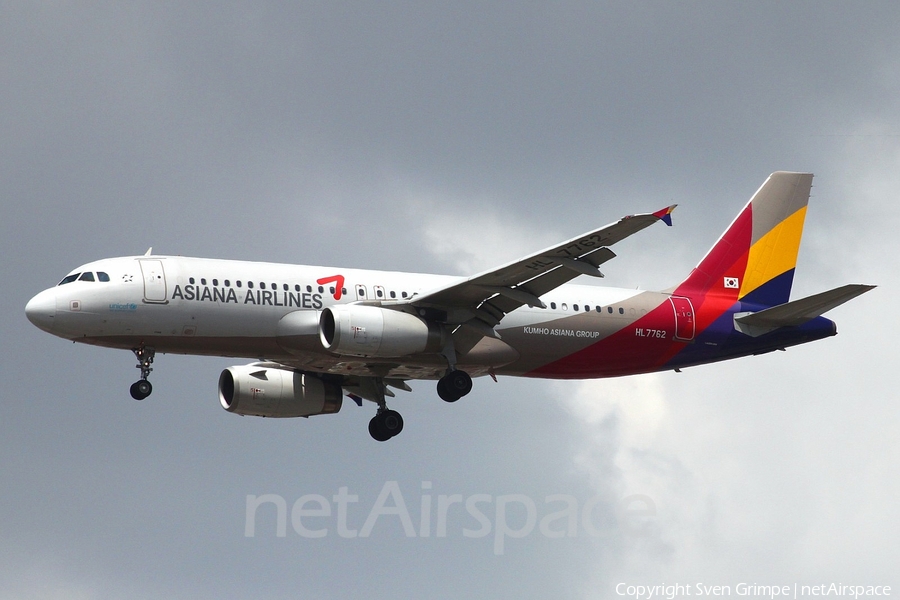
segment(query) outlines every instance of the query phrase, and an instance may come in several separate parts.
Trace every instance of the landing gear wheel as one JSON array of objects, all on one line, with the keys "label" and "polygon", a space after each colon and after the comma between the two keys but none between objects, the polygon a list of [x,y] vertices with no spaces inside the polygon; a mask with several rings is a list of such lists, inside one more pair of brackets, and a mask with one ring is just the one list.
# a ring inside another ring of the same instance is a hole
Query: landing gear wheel
[{"label": "landing gear wheel", "polygon": [[447,383],[446,378],[441,378],[437,384],[437,391],[440,398],[445,401],[449,403],[456,402],[460,397],[454,394],[452,390],[448,387]]},{"label": "landing gear wheel", "polygon": [[401,432],[403,428],[403,421],[402,417],[398,412],[391,410],[384,410],[371,419],[368,426],[370,435],[377,441],[383,442],[395,436]]},{"label": "landing gear wheel", "polygon": [[386,410],[381,414],[382,425],[385,431],[389,433],[391,438],[397,435],[402,431],[404,423],[401,415],[397,412],[393,410]]},{"label": "landing gear wheel", "polygon": [[368,426],[369,432],[372,438],[380,442],[387,441],[391,436],[384,430],[378,415],[377,415],[371,419]]},{"label": "landing gear wheel", "polygon": [[131,385],[130,392],[132,397],[136,400],[143,400],[151,394],[152,390],[152,386],[150,382],[142,379]]},{"label": "landing gear wheel", "polygon": [[454,402],[466,395],[472,390],[472,379],[465,371],[455,370],[442,377],[438,382],[437,387],[438,395],[444,400],[448,402]]}]

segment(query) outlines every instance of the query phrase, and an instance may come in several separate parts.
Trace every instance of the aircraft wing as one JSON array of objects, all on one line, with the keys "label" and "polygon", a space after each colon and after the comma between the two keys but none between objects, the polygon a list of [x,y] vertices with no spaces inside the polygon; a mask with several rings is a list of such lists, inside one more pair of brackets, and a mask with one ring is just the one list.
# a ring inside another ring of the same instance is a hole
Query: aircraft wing
[{"label": "aircraft wing", "polygon": [[446,322],[463,325],[481,336],[498,337],[493,329],[506,314],[524,305],[543,307],[540,296],[581,275],[604,277],[597,267],[616,256],[608,247],[660,220],[671,226],[671,214],[676,204],[656,212],[626,216],[618,221],[499,267],[414,297],[409,303],[421,311],[431,309],[447,313]]}]

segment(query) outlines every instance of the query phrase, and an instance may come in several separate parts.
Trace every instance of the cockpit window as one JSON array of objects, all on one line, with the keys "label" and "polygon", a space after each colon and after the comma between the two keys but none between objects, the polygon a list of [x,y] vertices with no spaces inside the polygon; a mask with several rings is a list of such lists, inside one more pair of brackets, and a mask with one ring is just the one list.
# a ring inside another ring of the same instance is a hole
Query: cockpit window
[{"label": "cockpit window", "polygon": [[103,282],[109,282],[110,278],[108,274],[104,272],[97,272],[95,277],[95,273],[91,272],[84,272],[71,274],[60,281],[58,285],[68,284],[77,280],[81,281],[90,282],[98,281]]}]

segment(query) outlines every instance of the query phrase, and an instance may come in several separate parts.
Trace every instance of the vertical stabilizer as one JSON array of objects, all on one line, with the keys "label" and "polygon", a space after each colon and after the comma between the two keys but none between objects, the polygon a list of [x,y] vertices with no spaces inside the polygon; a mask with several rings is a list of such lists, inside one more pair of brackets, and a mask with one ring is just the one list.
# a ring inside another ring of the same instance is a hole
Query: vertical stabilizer
[{"label": "vertical stabilizer", "polygon": [[678,286],[675,294],[693,296],[720,295],[730,300],[772,306],[788,302],[807,208],[813,175],[808,173],[776,172],[767,179],[721,237],[683,283]]}]

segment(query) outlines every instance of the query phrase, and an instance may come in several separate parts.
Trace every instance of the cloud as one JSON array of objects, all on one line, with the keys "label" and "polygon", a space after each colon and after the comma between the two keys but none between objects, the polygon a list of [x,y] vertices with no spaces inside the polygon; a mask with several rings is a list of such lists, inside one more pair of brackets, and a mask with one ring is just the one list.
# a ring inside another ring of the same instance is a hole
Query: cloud
[{"label": "cloud", "polygon": [[549,228],[537,226],[524,220],[520,211],[510,212],[503,207],[502,203],[489,198],[451,198],[434,194],[418,194],[408,200],[409,209],[419,226],[426,251],[461,275],[473,275],[528,255],[563,239]]},{"label": "cloud", "polygon": [[[6,296],[0,364],[7,381],[2,396],[0,502],[0,596],[297,596],[298,590],[322,596],[612,596],[615,582],[702,578],[721,583],[835,578],[896,585],[897,422],[893,328],[898,249],[897,7],[890,3],[773,6],[574,2],[530,7],[500,4],[363,4],[349,9],[328,3],[91,7],[67,4],[7,6],[0,27],[0,245]],[[451,406],[436,399],[431,381],[392,401],[407,420],[403,436],[375,448],[364,430],[372,409],[348,406],[338,415],[291,422],[236,418],[215,403],[215,375],[237,359],[160,356],[154,366],[154,400],[136,404],[126,396],[135,371],[130,353],[65,344],[33,329],[20,312],[29,297],[84,261],[146,250],[179,254],[470,275],[628,214],[679,203],[674,228],[655,227],[617,246],[605,285],[659,289],[683,277],[768,174],[778,168],[816,172],[794,297],[855,281],[880,287],[833,312],[841,335],[797,349],[672,373],[588,383],[479,379],[471,396]],[[390,479],[413,491],[432,480],[435,493],[600,496],[596,516],[608,527],[606,536],[551,540],[537,535],[509,542],[504,556],[494,557],[491,539],[418,539],[376,534],[365,543],[242,538],[246,494],[331,494],[344,484],[372,497]],[[651,499],[656,514],[621,518],[619,502],[631,494]]]}]

